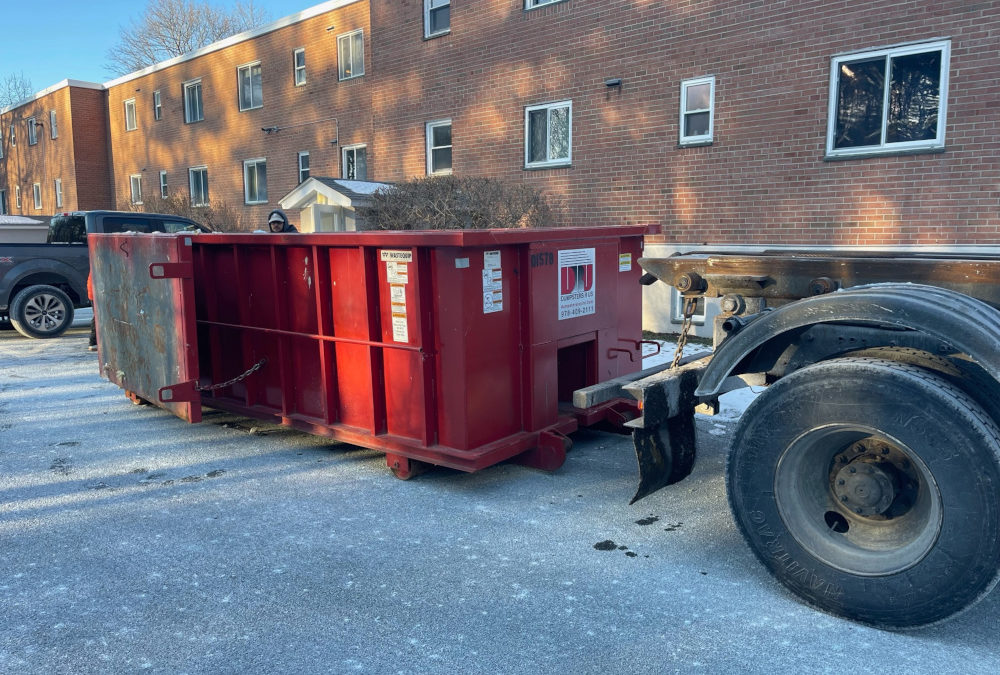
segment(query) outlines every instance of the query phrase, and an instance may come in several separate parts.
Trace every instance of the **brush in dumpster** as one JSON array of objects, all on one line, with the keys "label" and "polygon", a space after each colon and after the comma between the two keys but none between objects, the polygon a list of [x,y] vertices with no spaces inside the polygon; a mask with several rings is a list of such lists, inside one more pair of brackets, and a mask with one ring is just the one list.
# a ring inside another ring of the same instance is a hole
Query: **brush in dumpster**
[{"label": "brush in dumpster", "polygon": [[619,428],[638,415],[637,402],[625,393],[581,408],[573,404],[573,391],[638,371],[641,363],[641,295],[639,257],[644,226],[519,230],[383,232],[284,235],[212,234],[198,236],[96,235],[91,243],[101,374],[136,398],[147,400],[190,422],[200,421],[201,405],[274,422],[384,452],[393,474],[406,479],[429,463],[471,472],[509,459],[551,471],[560,466],[571,443],[567,436],[581,425],[609,424]]}]

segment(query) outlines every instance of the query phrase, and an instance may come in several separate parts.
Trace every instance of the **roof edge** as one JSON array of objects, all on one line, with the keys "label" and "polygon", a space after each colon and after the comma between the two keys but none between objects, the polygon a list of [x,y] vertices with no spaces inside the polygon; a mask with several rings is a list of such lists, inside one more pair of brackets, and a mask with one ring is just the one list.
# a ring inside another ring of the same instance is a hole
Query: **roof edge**
[{"label": "roof edge", "polygon": [[193,51],[155,64],[144,69],[130,73],[104,83],[103,87],[107,89],[155,72],[192,60],[196,58],[243,42],[322,14],[361,1],[359,0],[328,0],[322,3],[277,20],[264,26],[237,34]]},{"label": "roof edge", "polygon": [[97,90],[104,90],[105,86],[99,83],[95,83],[71,79],[65,79],[57,83],[37,92],[31,96],[23,100],[0,109],[0,114],[6,113],[39,99],[62,88],[69,87],[73,87]]}]

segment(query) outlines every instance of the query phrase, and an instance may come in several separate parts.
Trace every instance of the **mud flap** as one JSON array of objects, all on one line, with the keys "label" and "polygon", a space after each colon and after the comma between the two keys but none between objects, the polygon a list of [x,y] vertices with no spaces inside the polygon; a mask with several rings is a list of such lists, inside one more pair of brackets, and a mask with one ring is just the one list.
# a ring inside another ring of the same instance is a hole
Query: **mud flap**
[{"label": "mud flap", "polygon": [[694,414],[681,414],[668,419],[653,428],[637,428],[633,430],[633,442],[636,453],[639,472],[639,484],[635,494],[629,503],[631,504],[666,486],[678,482],[688,476],[693,469],[696,455]]}]

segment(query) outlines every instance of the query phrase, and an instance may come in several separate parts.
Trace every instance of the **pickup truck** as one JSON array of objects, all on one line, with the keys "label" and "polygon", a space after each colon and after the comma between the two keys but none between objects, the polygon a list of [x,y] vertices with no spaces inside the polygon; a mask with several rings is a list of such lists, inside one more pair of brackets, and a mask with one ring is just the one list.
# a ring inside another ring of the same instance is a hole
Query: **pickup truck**
[{"label": "pickup truck", "polygon": [[50,338],[59,336],[72,324],[75,308],[90,306],[87,290],[89,268],[88,233],[210,231],[192,220],[172,215],[107,211],[61,213],[51,219],[45,243],[0,243],[0,328],[12,327],[28,338]]}]

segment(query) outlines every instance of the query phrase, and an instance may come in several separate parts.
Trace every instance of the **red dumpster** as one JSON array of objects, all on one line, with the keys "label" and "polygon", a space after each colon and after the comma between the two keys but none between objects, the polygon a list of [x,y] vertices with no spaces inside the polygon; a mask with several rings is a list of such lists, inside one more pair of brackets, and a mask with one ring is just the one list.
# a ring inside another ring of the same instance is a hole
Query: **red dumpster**
[{"label": "red dumpster", "polygon": [[397,476],[408,477],[420,461],[471,472],[513,457],[530,465],[553,469],[561,465],[569,444],[566,435],[584,423],[632,413],[634,402],[620,399],[586,411],[572,408],[572,391],[640,369],[641,330],[640,257],[644,226],[531,230],[436,231],[309,234],[92,235],[90,243],[102,374],[135,396],[146,399],[190,421],[200,421],[200,405],[273,421],[383,452]]}]

